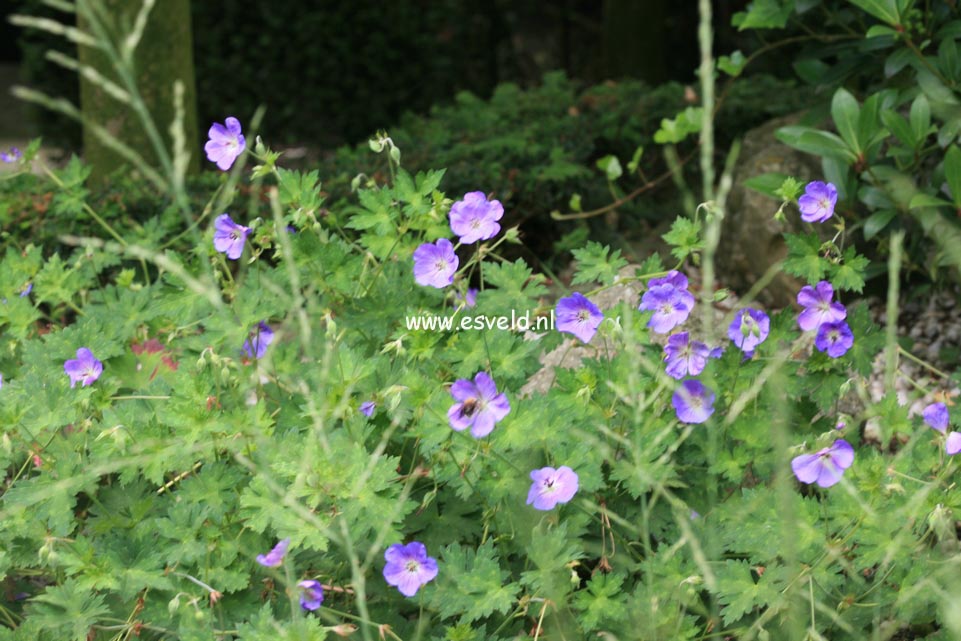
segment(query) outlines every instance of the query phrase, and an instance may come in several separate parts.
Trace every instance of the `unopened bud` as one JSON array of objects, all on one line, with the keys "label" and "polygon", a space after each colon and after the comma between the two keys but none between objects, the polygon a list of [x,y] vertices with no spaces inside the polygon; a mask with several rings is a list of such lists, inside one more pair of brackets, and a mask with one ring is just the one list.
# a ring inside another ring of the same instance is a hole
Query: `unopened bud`
[{"label": "unopened bud", "polygon": [[331,627],[325,628],[338,636],[347,637],[354,633],[357,629],[357,626],[349,623],[344,623],[339,625]]}]

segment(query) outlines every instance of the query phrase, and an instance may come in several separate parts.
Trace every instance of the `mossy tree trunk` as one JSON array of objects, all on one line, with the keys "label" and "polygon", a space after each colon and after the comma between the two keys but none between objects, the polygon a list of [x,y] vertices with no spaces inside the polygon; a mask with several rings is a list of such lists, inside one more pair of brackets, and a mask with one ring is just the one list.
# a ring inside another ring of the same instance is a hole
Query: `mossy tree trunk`
[{"label": "mossy tree trunk", "polygon": [[667,0],[603,0],[603,49],[605,73],[610,78],[633,77],[655,84],[662,82],[667,78],[665,63]]},{"label": "mossy tree trunk", "polygon": [[[168,152],[172,155],[171,125],[175,117],[174,84],[178,80],[183,84],[184,130],[187,151],[191,156],[186,170],[191,174],[199,171],[199,161],[195,82],[191,25],[190,0],[159,0],[150,12],[143,34],[134,54],[135,77],[141,97]],[[84,116],[104,127],[122,142],[140,154],[151,167],[161,170],[162,164],[150,136],[141,119],[131,107],[113,98],[100,86],[81,75],[81,108]],[[136,0],[81,0],[89,5],[96,2],[103,10],[95,15],[102,16],[115,43],[120,43],[132,29],[142,4]],[[115,170],[128,164],[126,160],[104,144],[89,127],[84,127],[83,138],[84,157],[93,169],[92,178],[101,180]],[[91,66],[104,76],[123,86],[105,53],[92,48],[80,46],[79,57],[81,63]],[[85,31],[91,31],[82,11],[78,11],[78,26]]]}]

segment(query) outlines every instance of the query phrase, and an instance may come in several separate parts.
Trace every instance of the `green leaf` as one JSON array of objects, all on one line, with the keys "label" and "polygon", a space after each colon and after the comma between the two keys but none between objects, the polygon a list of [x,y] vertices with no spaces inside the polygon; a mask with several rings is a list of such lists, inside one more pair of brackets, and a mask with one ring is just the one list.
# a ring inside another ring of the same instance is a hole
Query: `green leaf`
[{"label": "green leaf", "polygon": [[850,247],[843,253],[843,262],[839,265],[833,265],[831,269],[831,281],[837,289],[849,291],[862,292],[865,283],[864,276],[865,271],[870,261],[865,257],[856,253],[855,247]]},{"label": "green leaf", "polygon": [[812,285],[821,280],[827,271],[829,263],[819,255],[821,243],[816,234],[785,234],[785,239],[788,249],[788,255],[784,262],[783,268],[785,272],[800,277]]},{"label": "green leaf", "polygon": [[440,590],[435,591],[436,605],[442,618],[459,616],[462,623],[469,623],[488,616],[495,612],[505,614],[510,611],[520,586],[508,580],[508,572],[502,568],[494,551],[493,540],[489,538],[486,542],[475,550],[454,543],[446,548],[443,553],[444,572]]},{"label": "green leaf", "polygon": [[778,197],[777,193],[779,189],[789,177],[785,174],[772,172],[754,176],[744,181],[743,185],[748,188],[763,194],[773,197]]},{"label": "green leaf", "polygon": [[961,207],[961,149],[956,145],[952,144],[947,151],[945,155],[944,166],[945,179],[948,185],[954,203],[957,207]]},{"label": "green leaf", "polygon": [[923,94],[919,94],[912,104],[910,111],[909,119],[915,142],[914,147],[920,146],[928,136],[931,130],[931,112],[929,103],[927,99]]},{"label": "green leaf", "polygon": [[898,26],[900,21],[897,6],[894,0],[847,0],[852,4],[859,7],[868,13],[877,18],[892,26]]},{"label": "green leaf", "polygon": [[729,56],[722,56],[718,59],[717,66],[723,72],[733,77],[739,76],[748,61],[740,50],[736,50]]},{"label": "green leaf", "polygon": [[888,208],[875,211],[864,223],[864,236],[865,240],[869,240],[874,237],[888,225],[897,215],[897,210]]},{"label": "green leaf", "polygon": [[703,248],[703,242],[701,238],[701,222],[680,215],[672,224],[670,231],[663,235],[664,240],[672,246],[672,255],[681,260]]},{"label": "green leaf", "polygon": [[911,199],[909,203],[909,209],[916,209],[930,207],[951,207],[955,206],[951,202],[938,198],[935,196],[922,192],[917,192]]},{"label": "green leaf", "polygon": [[512,263],[484,264],[484,279],[499,290],[496,293],[504,310],[515,309],[519,310],[526,309],[531,302],[548,291],[543,285],[544,276],[540,274],[535,275],[527,264],[521,258]]},{"label": "green leaf", "polygon": [[91,627],[103,616],[109,613],[109,608],[105,605],[103,596],[92,593],[88,590],[84,589],[73,579],[69,579],[62,584],[47,587],[45,592],[33,598],[28,608],[32,619],[43,628],[63,634],[69,634],[68,638],[74,641],[86,641]]},{"label": "green leaf", "polygon": [[623,168],[618,158],[613,155],[608,155],[596,161],[596,165],[601,171],[605,172],[607,180],[612,182],[618,179],[623,173]]},{"label": "green leaf", "polygon": [[644,150],[643,146],[638,146],[635,150],[630,161],[627,166],[628,172],[633,173],[637,171]]},{"label": "green leaf", "polygon": [[804,184],[798,180],[792,177],[787,177],[776,191],[775,195],[786,201],[795,201],[800,196],[804,189]]},{"label": "green leaf", "polygon": [[690,135],[700,132],[703,109],[699,107],[689,107],[672,119],[662,119],[660,128],[654,135],[655,142],[659,144],[675,144],[680,142]]},{"label": "green leaf", "polygon": [[446,172],[445,168],[440,170],[430,170],[426,172],[418,172],[415,178],[417,192],[424,196],[431,195],[439,186]]},{"label": "green leaf", "polygon": [[320,194],[321,185],[319,179],[319,172],[315,170],[307,173],[303,173],[282,168],[277,168],[278,178],[278,194],[282,205],[302,207],[306,209],[316,209],[324,201]]},{"label": "green leaf", "polygon": [[917,139],[912,128],[907,121],[894,110],[883,110],[880,115],[881,120],[885,127],[902,143],[912,149],[917,146]]},{"label": "green leaf", "polygon": [[858,129],[860,110],[857,100],[845,88],[838,88],[833,97],[831,107],[831,115],[841,137],[851,149],[858,153],[861,149],[858,137]]},{"label": "green leaf", "polygon": [[624,576],[618,573],[606,574],[599,571],[589,582],[586,590],[577,591],[574,600],[574,606],[580,613],[579,621],[587,631],[593,631],[602,626],[608,627],[610,623],[620,622],[628,617],[628,608],[625,602],[626,596],[622,590]]},{"label": "green leaf", "polygon": [[897,37],[898,33],[895,29],[886,25],[874,25],[869,28],[865,35],[867,39],[878,37]]},{"label": "green leaf", "polygon": [[746,29],[784,29],[793,9],[793,2],[788,0],[754,0],[746,12],[740,12],[732,17],[732,24],[742,31]]},{"label": "green leaf", "polygon": [[605,285],[613,283],[620,269],[629,264],[621,255],[621,250],[615,250],[612,254],[609,247],[591,240],[584,249],[576,249],[572,252],[577,262],[577,271],[571,283],[576,284],[598,282]]},{"label": "green leaf", "polygon": [[914,54],[909,48],[898,48],[885,59],[884,66],[884,74],[886,78],[890,78],[895,75],[908,65],[914,62]]},{"label": "green leaf", "polygon": [[776,134],[777,139],[787,145],[805,152],[840,160],[852,165],[857,159],[856,155],[852,152],[841,138],[832,133],[801,126],[790,126],[779,129]]},{"label": "green leaf", "polygon": [[738,621],[758,607],[771,607],[780,600],[779,589],[784,574],[778,566],[766,568],[755,583],[753,569],[747,561],[742,560],[738,561],[729,559],[717,570],[718,602],[723,606],[721,614],[725,624],[730,625]]},{"label": "green leaf", "polygon": [[961,72],[961,59],[954,39],[945,39],[939,44],[937,64],[943,75],[949,80],[957,80]]}]

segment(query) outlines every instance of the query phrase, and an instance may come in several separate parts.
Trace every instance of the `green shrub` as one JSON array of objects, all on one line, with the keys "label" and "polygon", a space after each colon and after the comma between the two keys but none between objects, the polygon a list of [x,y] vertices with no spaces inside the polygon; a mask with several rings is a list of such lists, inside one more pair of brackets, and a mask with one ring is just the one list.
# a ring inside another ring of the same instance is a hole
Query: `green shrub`
[{"label": "green shrub", "polygon": [[[947,266],[955,279],[961,278],[961,177],[961,149],[957,143],[961,130],[961,52],[961,21],[952,3],[919,4],[910,0],[859,0],[850,2],[824,2],[816,9],[810,4],[759,2],[734,20],[743,29],[778,31],[786,29],[808,34],[794,39],[806,41],[792,68],[808,87],[812,107],[803,125],[784,128],[777,135],[787,145],[821,157],[825,179],[837,185],[846,230],[862,244],[876,247],[877,255],[885,256],[889,231],[905,230],[908,272],[925,280],[938,278]],[[778,11],[764,10],[777,4]]]},{"label": "green shrub", "polygon": [[[684,86],[674,82],[652,88],[639,81],[608,83],[585,88],[559,73],[545,75],[542,85],[525,91],[511,84],[500,85],[486,102],[469,93],[458,94],[455,104],[435,107],[428,116],[407,115],[388,133],[403,153],[402,164],[413,173],[439,165],[447,168],[442,188],[455,196],[481,188],[511,206],[510,224],[522,224],[529,246],[541,260],[551,260],[554,240],[575,227],[550,220],[551,211],[568,211],[572,194],[578,194],[585,210],[611,202],[611,191],[596,161],[611,154],[627,164],[639,145],[651,150],[644,153],[641,167],[650,178],[668,169],[652,138],[663,119],[672,117],[687,106]],[[768,76],[758,76],[733,84],[718,115],[719,144],[725,145],[748,129],[768,119],[801,109],[808,98],[791,82]],[[681,207],[677,191],[668,183],[664,188],[628,203],[620,209],[626,216],[624,228],[612,230],[599,223],[594,234],[608,233],[607,242],[617,242],[610,232],[627,231],[639,219],[658,221],[672,218]],[[355,147],[343,147],[320,165],[333,201],[345,196],[351,180],[371,165],[371,152],[366,143]],[[684,169],[688,178],[695,181],[699,175],[692,162]],[[638,183],[637,176],[625,176],[622,184]],[[384,176],[386,165],[374,177]]]}]

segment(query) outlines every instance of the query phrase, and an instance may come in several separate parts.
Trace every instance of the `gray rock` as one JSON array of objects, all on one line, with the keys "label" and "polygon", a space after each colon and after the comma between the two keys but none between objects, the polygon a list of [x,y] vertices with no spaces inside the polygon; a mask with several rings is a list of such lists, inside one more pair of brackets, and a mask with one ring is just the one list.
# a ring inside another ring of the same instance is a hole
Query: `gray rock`
[{"label": "gray rock", "polygon": [[[796,208],[787,209],[787,221],[782,223],[772,219],[780,203],[775,200],[743,186],[745,180],[766,173],[782,173],[805,182],[821,178],[820,161],[817,157],[789,148],[774,137],[779,128],[797,123],[798,116],[794,115],[772,120],[746,133],[735,170],[734,185],[728,199],[716,260],[719,278],[739,294],[744,294],[776,262],[787,255],[782,233],[802,231],[810,227],[801,220]],[[805,284],[782,272],[759,295],[757,300],[769,306],[786,307],[794,303],[797,291]],[[829,239],[830,227],[822,225],[820,231]]]}]

